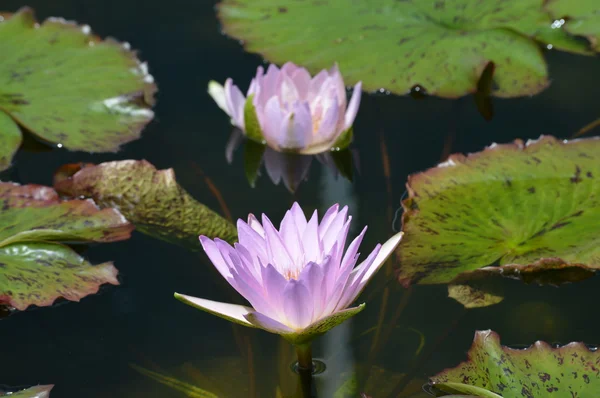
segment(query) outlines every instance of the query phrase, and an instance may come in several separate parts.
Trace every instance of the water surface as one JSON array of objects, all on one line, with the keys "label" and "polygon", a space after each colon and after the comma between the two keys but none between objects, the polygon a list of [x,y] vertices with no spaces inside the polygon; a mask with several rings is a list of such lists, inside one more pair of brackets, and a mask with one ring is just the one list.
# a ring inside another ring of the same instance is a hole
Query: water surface
[{"label": "water surface", "polygon": [[[352,183],[334,177],[330,171],[314,163],[308,179],[293,196],[281,185],[275,187],[264,173],[253,190],[244,177],[241,150],[229,166],[223,153],[232,127],[205,91],[208,81],[231,77],[245,89],[262,58],[244,52],[240,44],[220,34],[213,1],[55,0],[4,0],[1,9],[13,11],[26,4],[36,9],[39,20],[55,15],[89,24],[97,34],[130,42],[149,67],[159,86],[156,120],[145,129],[141,140],[129,144],[118,154],[93,155],[60,151],[17,154],[16,167],[3,175],[17,182],[51,185],[52,171],[68,162],[146,159],[159,168],[174,168],[179,181],[195,198],[219,211],[219,205],[198,170],[208,176],[221,192],[235,218],[264,212],[277,221],[295,199],[308,211],[325,209],[335,202],[350,205],[355,233],[369,224],[362,252],[367,253],[394,233],[390,214],[398,208],[408,174],[432,167],[450,152],[475,152],[492,143],[534,138],[546,133],[565,139],[599,116],[600,59],[549,51],[547,55],[552,85],[537,97],[494,101],[495,118],[486,123],[469,97],[453,101],[433,98],[419,99],[385,95],[364,95],[355,126],[355,147],[360,155],[360,170]],[[237,341],[230,323],[196,310],[173,299],[173,291],[229,302],[237,295],[222,281],[202,252],[195,253],[136,233],[132,240],[90,248],[85,254],[93,264],[112,260],[120,271],[121,286],[103,288],[100,294],[75,302],[19,313],[1,321],[0,336],[3,346],[0,382],[13,386],[56,384],[52,397],[181,397],[185,395],[138,374],[129,364],[136,364],[203,387],[222,392],[227,397],[272,397],[279,382],[289,392],[295,380],[288,368],[294,355],[280,337],[255,330],[236,328]],[[418,381],[464,359],[475,330],[490,328],[500,333],[505,344],[528,344],[538,339],[556,342],[579,340],[597,344],[598,321],[588,313],[589,301],[600,288],[599,277],[559,288],[526,286],[518,281],[503,281],[507,299],[497,306],[467,311],[446,296],[446,286],[416,286],[398,320],[373,344],[386,285],[387,306],[383,312],[385,331],[407,292],[382,271],[362,297],[369,300],[365,311],[317,342],[313,352],[327,363],[329,369],[319,377],[320,396],[328,397],[343,373],[355,369],[363,373],[368,364],[390,373],[383,379],[393,387],[400,373],[409,373]],[[388,181],[383,171],[382,141],[389,156],[391,175]],[[414,361],[422,337],[425,343]],[[422,396],[404,391],[399,396]]]}]

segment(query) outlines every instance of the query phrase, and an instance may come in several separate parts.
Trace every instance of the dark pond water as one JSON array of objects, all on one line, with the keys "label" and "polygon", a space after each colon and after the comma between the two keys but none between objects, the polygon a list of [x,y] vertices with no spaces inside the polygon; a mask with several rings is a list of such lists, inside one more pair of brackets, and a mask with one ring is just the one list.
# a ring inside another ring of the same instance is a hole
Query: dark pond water
[{"label": "dark pond water", "polygon": [[[198,171],[202,170],[218,188],[234,216],[244,218],[250,212],[265,212],[277,220],[295,199],[306,209],[325,209],[335,202],[348,204],[354,217],[354,231],[369,224],[363,253],[390,236],[393,228],[390,216],[399,206],[407,175],[436,165],[450,147],[451,152],[475,152],[492,143],[539,137],[542,133],[567,138],[599,116],[600,59],[549,51],[547,55],[553,85],[536,97],[495,101],[495,118],[488,123],[479,115],[471,98],[448,100],[364,94],[355,126],[355,143],[360,159],[360,171],[353,183],[333,177],[332,172],[315,162],[306,181],[293,196],[281,185],[275,187],[264,173],[253,190],[245,180],[240,150],[230,166],[223,156],[231,127],[205,91],[209,80],[223,81],[229,76],[244,86],[262,61],[258,56],[245,53],[237,42],[221,35],[211,1],[55,0],[3,0],[1,9],[12,11],[26,4],[35,8],[39,17],[60,16],[91,25],[96,33],[129,41],[147,63],[159,86],[156,120],[144,131],[143,138],[128,145],[118,154],[94,155],[56,151],[41,153],[20,152],[8,177],[22,183],[51,184],[52,172],[65,162],[146,159],[159,168],[174,168],[179,182],[200,201],[218,210],[220,206]],[[287,393],[294,390],[295,378],[288,368],[294,357],[289,346],[274,335],[247,329],[233,329],[228,322],[196,310],[173,299],[173,291],[230,302],[233,290],[222,282],[203,253],[195,253],[137,234],[129,241],[90,248],[85,255],[94,263],[112,260],[120,271],[122,286],[105,288],[100,293],[77,302],[16,314],[0,321],[1,360],[0,382],[12,386],[55,383],[52,397],[182,397],[186,395],[137,373],[130,365],[135,364],[228,397],[274,397],[277,384]],[[363,295],[369,302],[364,312],[317,341],[313,353],[327,363],[327,371],[319,377],[320,397],[330,397],[343,375],[355,369],[362,380],[368,369],[379,378],[369,392],[375,397],[423,395],[418,388],[401,389],[397,385],[401,374],[409,374],[417,387],[435,373],[464,359],[475,330],[492,329],[500,333],[505,344],[528,344],[540,338],[552,342],[584,341],[598,344],[598,327],[592,300],[600,287],[600,277],[559,288],[526,286],[518,281],[502,281],[507,297],[500,305],[468,311],[447,296],[446,286],[417,286],[409,294],[392,281],[385,290],[386,275],[383,270]],[[391,170],[389,182],[383,174],[382,141],[387,149]]]}]

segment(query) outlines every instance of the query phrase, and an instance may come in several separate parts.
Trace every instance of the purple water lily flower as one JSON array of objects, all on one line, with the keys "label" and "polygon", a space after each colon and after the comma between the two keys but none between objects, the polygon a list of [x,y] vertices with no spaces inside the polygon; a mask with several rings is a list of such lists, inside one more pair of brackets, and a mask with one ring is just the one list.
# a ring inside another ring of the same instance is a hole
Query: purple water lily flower
[{"label": "purple water lily flower", "polygon": [[274,65],[270,65],[265,73],[263,67],[258,67],[257,74],[251,82],[246,97],[234,83],[228,78],[223,86],[213,80],[209,84],[208,91],[219,107],[230,116],[232,124],[240,129],[251,138],[266,142],[273,150],[295,152],[303,154],[314,154],[326,151],[342,142],[347,146],[349,142],[348,137],[359,107],[361,95],[361,82],[355,84],[351,100],[347,102],[345,84],[336,64],[329,71],[323,70],[312,78],[306,69],[289,62],[280,69]]},{"label": "purple water lily flower", "polygon": [[239,240],[233,247],[219,239],[212,240],[204,236],[200,237],[203,248],[214,265],[232,287],[248,300],[252,307],[217,302],[176,293],[175,297],[190,305],[242,325],[259,328],[281,335],[295,345],[303,345],[362,310],[365,304],[350,307],[371,278],[387,259],[399,243],[403,233],[398,233],[382,245],[377,245],[361,264],[355,266],[359,256],[358,250],[366,231],[366,227],[344,250],[351,219],[346,206],[340,210],[337,204],[331,207],[319,222],[316,210],[308,221],[298,203],[294,203],[281,222],[278,230],[264,214],[260,223],[251,213],[247,222],[239,220],[237,224]]}]

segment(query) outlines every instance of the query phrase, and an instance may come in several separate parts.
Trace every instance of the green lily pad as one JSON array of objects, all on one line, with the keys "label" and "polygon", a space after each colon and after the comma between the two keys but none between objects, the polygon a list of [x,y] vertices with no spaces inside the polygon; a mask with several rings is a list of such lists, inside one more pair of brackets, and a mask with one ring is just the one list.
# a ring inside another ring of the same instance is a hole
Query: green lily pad
[{"label": "green lily pad", "polygon": [[267,60],[277,63],[292,61],[310,69],[313,73],[338,63],[348,85],[362,80],[364,89],[373,91],[383,88],[397,94],[408,94],[416,85],[433,95],[452,98],[475,92],[482,72],[491,61],[495,66],[493,95],[503,97],[530,95],[540,92],[549,84],[546,64],[541,51],[541,46],[583,54],[592,53],[589,45],[568,34],[568,28],[587,20],[583,10],[572,9],[568,0],[560,0],[563,6],[582,18],[569,20],[564,26],[553,28],[554,19],[544,8],[544,0],[472,0],[420,2],[416,0],[357,0],[350,2],[343,0],[314,1],[280,0],[222,0],[217,9],[225,33],[244,42],[246,50],[262,54]]},{"label": "green lily pad", "polygon": [[0,111],[0,171],[4,170],[10,167],[12,159],[22,142],[22,138],[20,129],[10,116]]},{"label": "green lily pad", "polygon": [[0,392],[0,397],[5,396],[9,396],[12,398],[47,398],[50,396],[50,392],[54,386],[52,385],[39,385],[37,386],[31,387],[27,389],[15,392],[6,393]]},{"label": "green lily pad", "polygon": [[117,208],[135,225],[137,230],[162,240],[183,245],[195,250],[200,250],[198,235],[205,235],[211,238],[217,237],[230,242],[237,241],[237,231],[234,225],[191,197],[176,181],[173,169],[159,170],[146,161],[126,160],[79,167],[82,165],[68,166],[60,171],[55,179],[55,188],[61,193],[75,197],[92,197],[99,206]]},{"label": "green lily pad", "polygon": [[595,0],[580,0],[576,1],[564,0],[547,0],[545,8],[554,18],[556,22],[554,24],[562,27],[564,24],[564,29],[571,34],[586,37],[593,46],[595,51],[600,51],[600,3]]},{"label": "green lily pad", "polygon": [[406,285],[413,283],[428,284],[459,282],[470,274],[493,273],[540,283],[559,284],[565,281],[576,281],[591,276],[600,266],[600,236],[597,229],[600,221],[600,139],[596,138],[568,141],[560,141],[548,135],[526,143],[518,140],[511,144],[493,145],[483,151],[466,156],[454,154],[444,163],[435,168],[410,176],[407,185],[409,196],[402,204],[404,209],[403,224],[404,237],[398,249],[400,263],[399,280]]},{"label": "green lily pad", "polygon": [[81,26],[56,18],[50,18],[38,26],[30,8],[23,8],[14,14],[0,19],[0,52],[3,58],[0,67],[0,112],[6,113],[0,117],[0,142],[2,149],[0,155],[0,168],[6,168],[9,164],[11,155],[18,146],[15,129],[6,115],[43,141],[73,150],[92,152],[117,151],[120,145],[139,138],[142,129],[153,117],[153,112],[148,108],[154,103],[153,96],[156,88],[145,64],[141,64],[127,44],[122,44],[110,39],[103,41],[90,34],[90,26]]},{"label": "green lily pad", "polygon": [[0,304],[8,305],[20,310],[26,309],[29,305],[50,306],[59,296],[72,301],[78,301],[83,297],[96,292],[103,283],[119,284],[116,278],[117,272],[111,262],[92,266],[71,248],[60,243],[91,242],[109,242],[128,239],[133,228],[119,212],[113,209],[100,210],[91,200],[61,201],[54,189],[36,185],[27,185],[23,186],[11,183],[0,183]]},{"label": "green lily pad", "polygon": [[590,349],[583,343],[573,343],[555,348],[546,343],[539,341],[526,349],[513,349],[500,345],[500,336],[489,330],[476,332],[473,344],[468,353],[468,360],[453,368],[445,370],[431,378],[430,382],[434,387],[450,393],[467,393],[471,395],[476,391],[486,390],[490,393],[480,396],[511,398],[534,397],[538,398],[551,397],[562,398],[583,397],[595,397],[600,387],[600,351]]}]

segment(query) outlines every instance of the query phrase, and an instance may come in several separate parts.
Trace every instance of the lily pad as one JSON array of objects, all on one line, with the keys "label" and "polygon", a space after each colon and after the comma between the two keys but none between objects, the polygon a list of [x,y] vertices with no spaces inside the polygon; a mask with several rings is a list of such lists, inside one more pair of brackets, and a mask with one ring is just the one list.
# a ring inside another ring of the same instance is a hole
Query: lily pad
[{"label": "lily pad", "polygon": [[482,73],[490,62],[495,65],[493,95],[503,97],[531,95],[540,92],[549,84],[546,64],[540,48],[550,45],[554,48],[582,54],[592,53],[589,44],[570,35],[568,29],[586,21],[590,30],[593,26],[584,12],[567,0],[559,0],[562,7],[573,11],[576,18],[569,20],[562,26],[553,25],[554,19],[545,8],[543,0],[470,0],[421,2],[416,0],[357,0],[353,1],[335,0],[306,2],[294,0],[223,0],[218,6],[218,13],[225,33],[244,42],[247,51],[260,53],[271,62],[280,63],[292,61],[310,69],[313,73],[338,63],[348,85],[362,80],[365,89],[373,91],[383,88],[397,94],[407,94],[415,87],[437,96],[452,98],[475,92]]},{"label": "lily pad", "polygon": [[31,387],[27,389],[15,392],[7,393],[0,392],[0,396],[9,396],[12,398],[47,398],[50,396],[50,392],[54,386],[52,385],[41,385],[37,386]]},{"label": "lily pad", "polygon": [[525,143],[519,140],[511,144],[493,145],[480,152],[468,155],[453,155],[444,163],[425,172],[409,176],[407,187],[410,196],[404,201],[403,229],[405,236],[398,249],[400,263],[399,278],[404,285],[415,283],[428,284],[460,282],[466,277],[488,272],[523,279],[527,282],[559,284],[565,281],[576,281],[591,276],[600,266],[600,202],[600,138],[561,141],[549,136],[543,136],[538,140]]},{"label": "lily pad", "polygon": [[61,201],[54,189],[36,185],[27,185],[23,186],[11,183],[0,183],[0,303],[22,310],[26,309],[29,305],[48,306],[60,297],[73,301],[78,301],[83,297],[96,292],[103,283],[119,284],[116,278],[117,272],[111,262],[93,266],[86,261],[71,248],[60,243],[91,242],[111,242],[129,238],[133,226],[117,211],[113,209],[100,210],[91,200]]},{"label": "lily pad", "polygon": [[30,8],[23,8],[16,13],[0,19],[0,52],[3,58],[0,67],[0,112],[4,113],[0,118],[0,168],[6,168],[19,143],[14,126],[6,115],[44,142],[56,144],[71,150],[78,150],[90,152],[114,152],[123,144],[139,138],[142,129],[154,116],[150,108],[156,88],[145,64],[140,63],[127,44],[122,44],[110,39],[104,41],[90,34],[90,26],[82,26],[57,18],[50,18],[38,25]]},{"label": "lily pad", "polygon": [[59,171],[55,179],[55,188],[61,193],[75,197],[84,197],[93,198],[99,206],[119,209],[135,226],[137,230],[162,240],[183,245],[196,250],[200,249],[198,235],[204,235],[211,238],[218,237],[231,243],[237,240],[237,231],[234,225],[191,197],[176,181],[173,169],[158,170],[151,164],[144,160],[109,161],[98,165],[68,165]]},{"label": "lily pad", "polygon": [[555,19],[553,26],[565,27],[563,28],[571,34],[586,37],[593,46],[595,51],[600,51],[600,3],[595,0],[580,0],[576,1],[564,0],[550,0],[546,2],[546,8]]},{"label": "lily pad", "polygon": [[476,332],[473,344],[468,353],[468,360],[453,368],[445,370],[431,378],[430,382],[434,387],[449,393],[460,393],[470,395],[483,389],[490,393],[479,396],[511,398],[534,397],[538,398],[551,397],[569,398],[576,397],[595,397],[600,387],[600,351],[590,349],[584,344],[575,342],[559,347],[553,347],[546,343],[539,341],[525,349],[514,349],[500,345],[500,337],[494,332],[489,330]]}]

